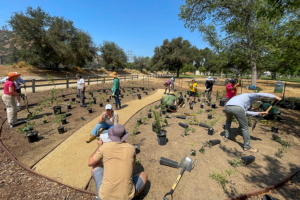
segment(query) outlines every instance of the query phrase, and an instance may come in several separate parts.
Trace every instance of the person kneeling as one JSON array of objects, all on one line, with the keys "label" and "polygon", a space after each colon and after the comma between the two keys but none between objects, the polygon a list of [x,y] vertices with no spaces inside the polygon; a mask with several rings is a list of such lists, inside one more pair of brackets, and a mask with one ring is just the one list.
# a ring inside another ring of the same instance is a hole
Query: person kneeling
[{"label": "person kneeling", "polygon": [[181,92],[180,95],[177,101],[177,103],[178,107],[182,107],[185,108],[185,99],[182,94]]},{"label": "person kneeling", "polygon": [[88,162],[88,166],[92,167],[92,175],[95,181],[97,190],[97,196],[98,200],[109,200],[116,199],[129,200],[133,198],[139,194],[144,188],[146,184],[148,178],[146,173],[142,172],[134,177],[133,175],[133,171],[135,167],[136,153],[134,146],[125,142],[128,137],[129,133],[125,129],[123,125],[117,123],[113,128],[108,130],[108,136],[111,142],[102,143],[102,141],[97,141],[98,147],[94,153],[90,157]]},{"label": "person kneeling", "polygon": [[170,92],[165,98],[164,100],[166,103],[167,110],[170,112],[176,112],[177,108],[176,106],[177,106],[176,98],[173,92]]},{"label": "person kneeling", "polygon": [[107,104],[105,108],[106,111],[101,114],[98,120],[98,123],[93,130],[89,139],[86,140],[87,143],[89,143],[95,139],[98,135],[101,128],[106,129],[105,131],[104,129],[104,133],[107,133],[107,129],[109,129],[113,127],[114,125],[118,124],[118,116],[117,112],[113,111],[112,108],[111,104]]}]

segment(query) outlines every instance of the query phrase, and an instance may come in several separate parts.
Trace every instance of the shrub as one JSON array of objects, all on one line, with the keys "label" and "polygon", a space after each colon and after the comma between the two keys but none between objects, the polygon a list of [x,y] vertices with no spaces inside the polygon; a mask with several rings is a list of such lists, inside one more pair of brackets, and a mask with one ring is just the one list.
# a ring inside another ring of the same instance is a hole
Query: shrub
[{"label": "shrub", "polygon": [[101,67],[98,71],[101,73],[106,73],[106,71],[104,67]]}]

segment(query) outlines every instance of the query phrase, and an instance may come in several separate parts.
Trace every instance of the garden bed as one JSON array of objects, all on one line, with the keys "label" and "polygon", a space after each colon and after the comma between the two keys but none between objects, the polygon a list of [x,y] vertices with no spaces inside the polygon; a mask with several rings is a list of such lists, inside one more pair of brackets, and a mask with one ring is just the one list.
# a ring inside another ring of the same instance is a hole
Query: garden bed
[{"label": "garden bed", "polygon": [[[149,181],[145,191],[141,193],[141,198],[148,199],[160,199],[170,190],[178,175],[181,170],[159,165],[159,161],[162,156],[178,162],[185,156],[190,156],[193,160],[198,158],[198,163],[191,172],[185,172],[174,193],[174,199],[224,199],[255,191],[271,185],[281,181],[298,167],[300,162],[299,152],[300,148],[300,140],[292,130],[284,128],[281,123],[277,122],[279,127],[279,136],[291,145],[281,156],[281,158],[275,156],[279,148],[282,149],[282,145],[272,139],[271,127],[259,123],[254,131],[250,131],[252,147],[260,149],[258,153],[249,154],[243,153],[243,137],[237,123],[232,123],[229,140],[227,143],[223,142],[222,137],[224,133],[222,126],[225,122],[226,118],[223,112],[224,108],[217,103],[216,112],[211,120],[207,119],[207,114],[208,105],[200,109],[200,102],[193,106],[195,110],[190,110],[188,105],[184,108],[180,108],[177,114],[190,113],[196,114],[198,110],[202,110],[204,112],[195,116],[201,122],[206,122],[218,119],[214,127],[214,135],[208,135],[208,129],[195,125],[188,125],[195,130],[195,132],[189,131],[185,137],[184,127],[179,126],[179,122],[187,124],[187,121],[173,117],[167,120],[169,125],[165,127],[168,141],[166,145],[162,146],[158,145],[157,136],[152,130],[152,124],[155,118],[151,118],[144,124],[142,124],[137,128],[140,133],[135,136],[131,134],[137,131],[136,126],[137,118],[142,118],[148,115],[149,105],[131,118],[131,119],[125,126],[131,135],[127,140],[128,143],[140,145],[140,152],[136,155],[141,164],[135,169],[134,174],[144,171],[148,173]],[[300,115],[299,111],[290,111],[279,108],[282,112],[282,117],[285,121],[284,122],[293,125],[299,130],[299,122],[295,121]],[[238,159],[248,155],[255,155],[255,161],[247,166],[242,166],[234,167],[229,163],[239,164]],[[201,151],[205,153],[203,154],[199,151],[205,142],[214,139],[220,139],[221,143],[209,148],[207,144]],[[93,179],[89,186],[88,190],[96,192]],[[224,185],[219,184],[215,179],[221,179],[223,176]],[[160,109],[154,109],[154,105],[159,105],[161,102],[152,103],[152,110],[158,111]],[[196,154],[195,156],[190,155],[191,149],[195,150]],[[166,115],[173,115],[171,112]],[[189,119],[193,117],[185,117]]]}]

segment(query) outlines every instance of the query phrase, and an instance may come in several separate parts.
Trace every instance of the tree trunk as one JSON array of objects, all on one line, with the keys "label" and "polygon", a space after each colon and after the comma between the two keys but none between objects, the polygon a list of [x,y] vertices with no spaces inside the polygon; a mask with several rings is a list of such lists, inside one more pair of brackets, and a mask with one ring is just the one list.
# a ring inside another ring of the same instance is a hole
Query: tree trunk
[{"label": "tree trunk", "polygon": [[254,52],[254,43],[253,34],[251,29],[250,20],[250,15],[248,15],[246,19],[247,32],[249,48],[250,50],[250,55],[251,73],[251,85],[255,85],[256,87],[257,81],[257,69],[255,57],[253,50]]},{"label": "tree trunk", "polygon": [[262,70],[258,69],[257,70],[257,80],[258,80],[262,79],[260,77],[260,71]]},{"label": "tree trunk", "polygon": [[177,69],[177,78],[179,78],[180,68],[179,66]]},{"label": "tree trunk", "polygon": [[272,80],[276,80],[276,71],[275,71],[271,73],[271,78]]}]

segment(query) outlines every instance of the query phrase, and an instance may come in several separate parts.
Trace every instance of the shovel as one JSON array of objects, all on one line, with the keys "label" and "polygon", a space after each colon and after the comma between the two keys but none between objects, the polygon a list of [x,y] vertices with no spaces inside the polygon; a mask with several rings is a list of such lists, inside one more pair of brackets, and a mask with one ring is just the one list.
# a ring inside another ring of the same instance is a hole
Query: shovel
[{"label": "shovel", "polygon": [[174,184],[173,185],[172,190],[171,188],[170,192],[166,193],[163,198],[163,200],[170,200],[165,196],[171,195],[172,200],[173,199],[173,195],[174,191],[182,176],[185,171],[191,172],[191,171],[194,167],[195,163],[196,165],[198,161],[197,158],[193,163],[192,160],[190,157],[184,157],[183,159],[182,157],[181,163],[180,161],[179,167],[182,168],[182,169]]},{"label": "shovel", "polygon": [[30,116],[32,114],[29,110],[28,106],[28,102],[26,89],[26,85],[24,85],[25,94],[25,98],[24,96],[23,99],[25,103],[26,108]]},{"label": "shovel", "polygon": [[[257,117],[256,118],[256,119],[252,126],[252,131],[255,129],[257,122],[261,120],[263,117],[264,116],[259,116]],[[272,108],[274,106],[280,101],[276,99],[272,104],[266,111],[268,113]],[[263,115],[265,116],[267,115]]]}]

